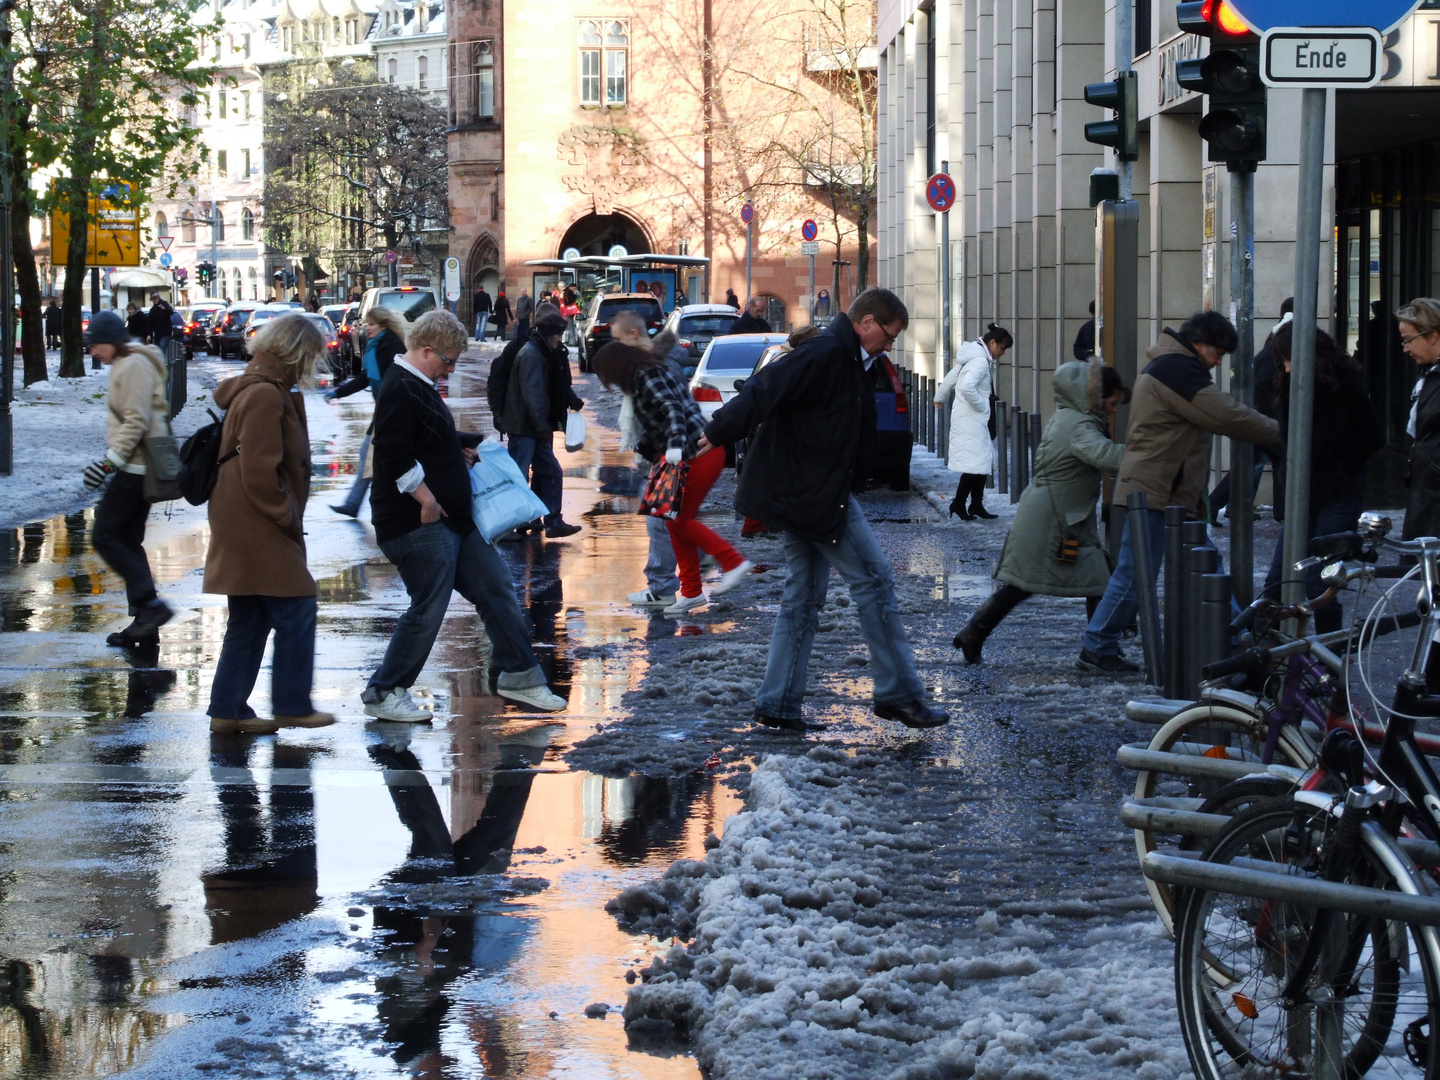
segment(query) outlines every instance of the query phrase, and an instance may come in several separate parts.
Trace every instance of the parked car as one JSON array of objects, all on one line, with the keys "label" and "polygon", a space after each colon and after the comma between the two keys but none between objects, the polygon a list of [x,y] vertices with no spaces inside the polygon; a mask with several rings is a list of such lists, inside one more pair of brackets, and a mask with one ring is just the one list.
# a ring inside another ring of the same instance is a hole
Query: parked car
[{"label": "parked car", "polygon": [[[874,465],[870,479],[876,483],[885,483],[896,491],[908,490],[913,437],[909,426],[909,405],[899,374],[886,353],[875,355],[869,371],[874,385],[876,409],[877,441]],[[768,347],[756,363],[753,374],[769,364],[782,360],[790,350]],[[746,449],[743,444],[736,448],[737,469],[742,468]],[[741,379],[736,389],[744,385]]]},{"label": "parked car", "polygon": [[721,406],[733,398],[740,387],[756,368],[758,362],[769,347],[786,343],[786,335],[773,333],[729,335],[712,339],[701,358],[689,385],[692,396],[699,404],[703,416],[707,423]]},{"label": "parked car", "polygon": [[223,314],[214,320],[209,331],[208,342],[210,355],[225,359],[232,356],[244,359],[244,329],[253,312],[267,306],[257,301],[238,301],[229,305]]},{"label": "parked car", "polygon": [[412,323],[421,315],[441,306],[439,296],[435,289],[422,286],[399,286],[395,287],[376,287],[365,290],[359,303],[358,314],[361,319],[374,306],[378,305],[394,312],[407,323]]},{"label": "parked car", "polygon": [[183,311],[184,328],[182,336],[186,359],[192,359],[197,349],[209,351],[209,332],[212,323],[225,312],[226,308],[222,303],[211,302],[191,306]]},{"label": "parked car", "polygon": [[316,324],[325,336],[327,348],[327,355],[331,373],[342,376],[345,372],[342,359],[342,344],[341,337],[334,322],[326,315],[322,313],[311,313],[304,313],[306,319]]},{"label": "parked car", "polygon": [[[281,316],[297,313],[297,309],[287,303],[263,304],[250,313],[243,329],[241,355],[249,355],[248,343],[265,323]],[[300,310],[300,314],[309,314]]]},{"label": "parked car", "polygon": [[735,322],[739,317],[739,312],[727,304],[698,304],[676,307],[666,319],[665,328],[675,333],[680,345],[686,348],[693,360],[698,361],[711,341],[716,337],[729,334]]},{"label": "parked car", "polygon": [[582,373],[590,371],[590,361],[596,351],[611,340],[610,321],[621,311],[635,311],[645,321],[648,332],[653,335],[663,326],[665,317],[660,302],[648,293],[627,294],[597,294],[592,298],[587,310],[580,317],[579,367]]},{"label": "parked car", "polygon": [[352,310],[358,314],[358,303],[352,304],[334,304],[322,306],[321,312],[332,324],[338,344],[338,356],[332,358],[332,363],[336,365],[335,370],[337,374],[351,375],[354,361],[353,342],[349,332],[349,320]]}]

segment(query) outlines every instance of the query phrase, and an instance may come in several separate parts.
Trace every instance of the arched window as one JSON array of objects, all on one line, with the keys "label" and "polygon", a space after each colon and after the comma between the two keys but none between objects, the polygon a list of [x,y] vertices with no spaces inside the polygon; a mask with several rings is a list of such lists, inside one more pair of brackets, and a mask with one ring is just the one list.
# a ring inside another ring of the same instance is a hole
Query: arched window
[{"label": "arched window", "polygon": [[490,41],[478,42],[475,60],[477,79],[477,94],[476,115],[478,119],[487,120],[493,119],[495,113],[494,104],[494,56]]},{"label": "arched window", "polygon": [[212,209],[212,223],[213,237],[216,242],[223,242],[225,239],[225,222],[222,214],[217,206]]},{"label": "arched window", "polygon": [[398,71],[398,60],[392,57],[387,62],[387,72],[388,82],[392,84],[396,82]]},{"label": "arched window", "polygon": [[603,103],[609,107],[620,108],[626,104],[628,92],[627,80],[628,62],[628,21],[614,20],[603,23],[588,19],[579,21],[577,32],[580,102],[582,107],[597,108]]},{"label": "arched window", "polygon": [[243,208],[241,216],[241,235],[243,240],[254,240],[254,216],[252,211],[248,208]]},{"label": "arched window", "polygon": [[428,56],[423,54],[418,57],[416,62],[417,80],[417,89],[426,89],[428,82]]},{"label": "arched window", "polygon": [[157,237],[169,237],[170,235],[168,219],[163,212],[156,212],[155,231]]},{"label": "arched window", "polygon": [[181,226],[181,242],[187,244],[194,244],[196,239],[195,219],[192,213],[184,212],[180,220]]},{"label": "arched window", "polygon": [[238,300],[243,298],[241,269],[237,266],[233,271],[233,294],[234,299]]},{"label": "arched window", "polygon": [[605,102],[607,106],[624,106],[627,96],[628,27],[616,20],[607,26],[605,38],[605,62],[606,84]]},{"label": "arched window", "polygon": [[249,292],[251,300],[259,300],[258,277],[256,269],[252,266],[248,271]]},{"label": "arched window", "polygon": [[585,20],[579,24],[578,33],[579,59],[580,102],[581,106],[598,107],[600,103],[601,89],[601,49],[602,39],[597,22]]}]

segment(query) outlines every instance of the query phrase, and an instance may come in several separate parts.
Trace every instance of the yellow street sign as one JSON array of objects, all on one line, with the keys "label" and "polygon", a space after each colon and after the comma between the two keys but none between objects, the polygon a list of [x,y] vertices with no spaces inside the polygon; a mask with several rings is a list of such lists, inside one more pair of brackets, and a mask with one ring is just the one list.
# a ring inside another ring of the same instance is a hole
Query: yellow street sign
[{"label": "yellow street sign", "polygon": [[[139,210],[132,196],[132,187],[124,181],[101,181],[101,192],[89,197],[86,264],[93,266],[140,266],[140,233]],[[70,231],[70,214],[58,206],[52,213],[51,231],[53,259],[62,263],[68,250]]]}]

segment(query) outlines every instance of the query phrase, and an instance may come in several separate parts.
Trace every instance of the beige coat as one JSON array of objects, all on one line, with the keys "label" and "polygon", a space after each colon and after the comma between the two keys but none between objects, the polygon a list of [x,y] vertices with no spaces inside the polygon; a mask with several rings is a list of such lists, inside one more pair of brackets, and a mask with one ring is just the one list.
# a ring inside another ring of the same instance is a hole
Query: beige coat
[{"label": "beige coat", "polygon": [[1203,516],[1203,501],[1207,489],[1210,434],[1217,434],[1263,446],[1273,444],[1280,434],[1277,422],[1239,403],[1213,385],[1210,370],[1190,346],[1166,330],[1147,354],[1150,363],[1135,382],[1124,453],[1112,502],[1124,506],[1131,492],[1144,491],[1151,510],[1161,510],[1168,505],[1183,505],[1196,518]]},{"label": "beige coat", "polygon": [[205,567],[204,591],[228,595],[315,596],[316,585],[307,568],[303,524],[311,467],[304,399],[294,390],[293,371],[265,353],[255,355],[241,376],[223,381],[214,392],[216,404],[227,410],[219,454],[221,458],[238,448],[238,455],[221,465],[208,506],[210,538]]},{"label": "beige coat", "polygon": [[144,474],[145,470],[144,438],[148,435],[162,435],[168,433],[168,405],[165,361],[159,350],[148,345],[130,344],[128,355],[117,358],[110,366],[107,400],[107,457],[111,463],[127,472]]}]

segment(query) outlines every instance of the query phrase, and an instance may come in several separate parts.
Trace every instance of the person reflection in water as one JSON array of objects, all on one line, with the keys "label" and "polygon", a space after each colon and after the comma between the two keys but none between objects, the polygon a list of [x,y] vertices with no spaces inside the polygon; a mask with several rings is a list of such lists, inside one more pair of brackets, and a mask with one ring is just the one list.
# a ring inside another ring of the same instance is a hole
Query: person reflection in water
[{"label": "person reflection in water", "polygon": [[[373,911],[374,929],[392,931],[381,957],[395,965],[396,973],[376,979],[376,990],[382,997],[377,1011],[385,1027],[384,1038],[397,1046],[392,1057],[415,1077],[440,1077],[447,1062],[440,1049],[441,1029],[453,1001],[445,990],[455,979],[472,971],[478,940],[494,932],[488,924],[499,919],[504,933],[519,934],[518,921],[507,916],[454,915],[378,905]],[[453,876],[503,872],[514,843],[535,776],[525,755],[535,748],[521,748],[510,756],[502,746],[502,769],[495,772],[479,819],[457,839],[452,838],[435,794],[407,743],[376,743],[367,748],[373,761],[387,772],[388,789],[400,820],[412,835],[406,862],[387,877],[387,884],[429,884]],[[480,1046],[481,1058],[507,1054],[505,1047]]]}]

